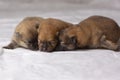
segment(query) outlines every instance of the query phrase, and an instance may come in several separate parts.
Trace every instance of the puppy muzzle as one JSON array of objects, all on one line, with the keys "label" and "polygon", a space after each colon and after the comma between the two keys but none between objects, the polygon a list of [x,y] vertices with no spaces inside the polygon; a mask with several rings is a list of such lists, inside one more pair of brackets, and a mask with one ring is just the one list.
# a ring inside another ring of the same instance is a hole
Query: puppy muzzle
[{"label": "puppy muzzle", "polygon": [[52,49],[47,42],[43,42],[41,47],[40,45],[39,48],[40,51],[51,52],[52,50]]}]

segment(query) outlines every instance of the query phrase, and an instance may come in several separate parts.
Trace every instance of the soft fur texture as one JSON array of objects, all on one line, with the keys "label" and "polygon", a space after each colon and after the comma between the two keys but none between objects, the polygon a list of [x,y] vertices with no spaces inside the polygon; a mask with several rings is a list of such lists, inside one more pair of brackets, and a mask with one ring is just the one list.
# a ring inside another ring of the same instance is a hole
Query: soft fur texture
[{"label": "soft fur texture", "polygon": [[120,48],[118,44],[118,41],[120,37],[120,29],[117,23],[113,20],[109,18],[101,16],[92,16],[84,20],[78,24],[73,26],[74,27],[70,27],[61,32],[60,36],[59,37],[60,42],[61,40],[61,45],[69,50],[72,50],[82,48],[102,48],[114,50],[119,50]]},{"label": "soft fur texture", "polygon": [[58,37],[59,31],[63,30],[64,29],[70,27],[68,26],[72,26],[72,24],[67,22],[65,22],[61,20],[52,18],[47,18],[49,19],[44,19],[41,23],[39,28],[39,32],[38,39],[39,50],[43,51],[47,51],[48,52],[53,51],[56,47],[56,46],[58,43]]},{"label": "soft fur texture", "polygon": [[21,21],[17,26],[13,35],[11,43],[7,46],[3,47],[9,49],[13,49],[18,47],[22,47],[34,50],[38,49],[38,45],[36,44],[38,44],[37,40],[38,34],[37,30],[39,26],[39,25],[43,19],[44,18],[38,17],[27,17]]}]

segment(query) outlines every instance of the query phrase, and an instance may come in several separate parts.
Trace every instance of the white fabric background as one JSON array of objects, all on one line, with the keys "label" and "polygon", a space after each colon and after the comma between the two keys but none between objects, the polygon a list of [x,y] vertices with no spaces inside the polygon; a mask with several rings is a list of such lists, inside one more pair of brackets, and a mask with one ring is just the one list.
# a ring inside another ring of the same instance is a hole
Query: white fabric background
[{"label": "white fabric background", "polygon": [[69,22],[76,23],[77,23],[86,18],[92,15],[100,15],[109,17],[114,19],[120,26],[120,0],[0,0],[0,80],[120,80],[120,52],[116,52],[108,50],[95,49],[91,50],[68,51],[62,51],[58,52],[48,53],[37,51],[31,51],[26,49],[20,48],[13,50],[2,49],[1,47],[8,44],[10,41],[13,33],[16,26],[24,17],[29,16],[39,16],[47,18],[48,17],[52,17],[61,19]]}]

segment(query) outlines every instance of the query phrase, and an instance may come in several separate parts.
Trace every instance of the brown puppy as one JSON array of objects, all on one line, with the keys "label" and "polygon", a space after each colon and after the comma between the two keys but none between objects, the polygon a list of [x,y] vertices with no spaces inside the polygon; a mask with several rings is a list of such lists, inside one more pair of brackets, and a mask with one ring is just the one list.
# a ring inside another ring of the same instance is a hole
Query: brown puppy
[{"label": "brown puppy", "polygon": [[119,49],[119,45],[117,43],[120,37],[120,29],[117,23],[113,20],[109,18],[101,16],[92,16],[84,20],[77,25],[73,26],[75,27],[70,27],[66,29],[60,33],[59,40],[61,40],[61,46],[65,47],[68,50],[72,50],[82,48],[87,48],[85,47],[92,48],[102,48],[114,50],[118,50]]},{"label": "brown puppy", "polygon": [[48,52],[53,51],[56,47],[57,43],[58,45],[58,41],[57,37],[58,39],[58,34],[60,30],[62,30],[70,26],[72,26],[72,24],[65,22],[61,20],[52,18],[47,18],[49,19],[44,19],[41,23],[39,28],[39,32],[38,39],[39,50],[43,51],[47,51]]},{"label": "brown puppy", "polygon": [[3,47],[9,49],[13,49],[18,47],[22,47],[34,50],[38,48],[38,47],[37,43],[38,44],[37,40],[38,34],[37,30],[39,26],[39,25],[43,19],[44,18],[38,17],[28,17],[24,19],[23,19],[17,26],[13,35],[11,43],[7,46]]}]

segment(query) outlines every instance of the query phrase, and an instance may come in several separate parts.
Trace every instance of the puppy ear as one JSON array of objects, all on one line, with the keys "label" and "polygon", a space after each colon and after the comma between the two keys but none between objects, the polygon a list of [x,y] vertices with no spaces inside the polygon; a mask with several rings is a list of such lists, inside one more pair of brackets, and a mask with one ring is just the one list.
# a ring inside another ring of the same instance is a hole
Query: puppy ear
[{"label": "puppy ear", "polygon": [[70,42],[76,44],[77,42],[77,40],[75,36],[74,36],[70,38]]},{"label": "puppy ear", "polygon": [[15,36],[18,38],[22,38],[22,36],[19,32],[15,32]]}]

